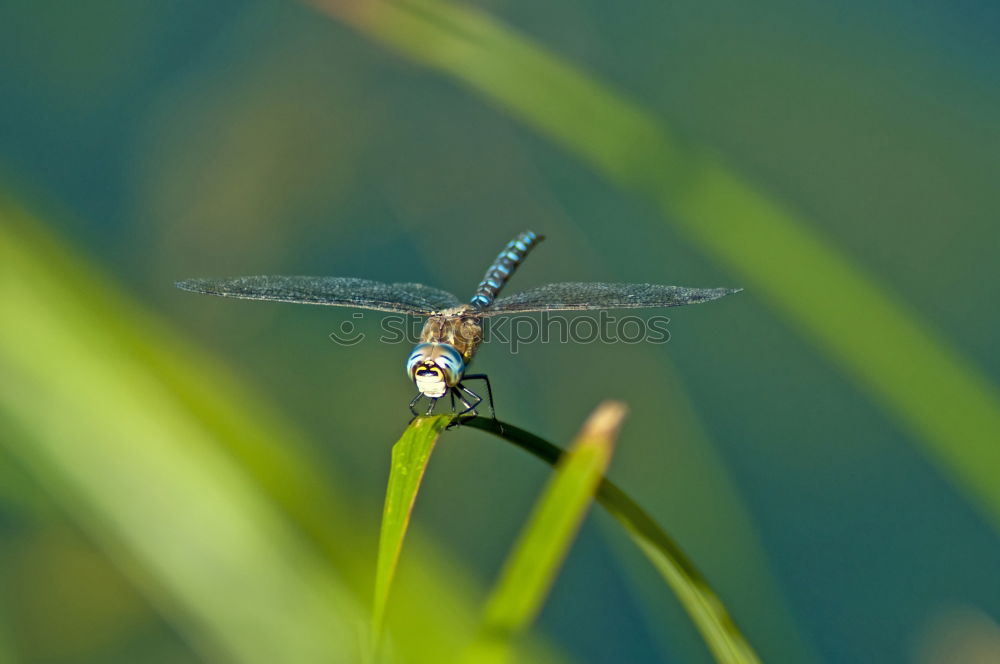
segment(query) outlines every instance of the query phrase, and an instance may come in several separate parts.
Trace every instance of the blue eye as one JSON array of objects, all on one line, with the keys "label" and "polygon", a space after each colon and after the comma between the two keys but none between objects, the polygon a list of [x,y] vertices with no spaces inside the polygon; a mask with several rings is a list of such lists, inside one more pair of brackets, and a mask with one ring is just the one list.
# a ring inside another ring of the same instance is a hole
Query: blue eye
[{"label": "blue eye", "polygon": [[417,345],[411,353],[408,359],[406,368],[408,377],[415,380],[415,373],[420,366],[428,362],[432,363],[442,370],[446,384],[453,387],[461,378],[465,365],[464,361],[460,353],[450,344],[442,343],[424,342]]},{"label": "blue eye", "polygon": [[417,365],[427,359],[431,359],[431,344],[427,343],[421,343],[414,348],[407,360],[406,367],[407,375],[411,377]]}]

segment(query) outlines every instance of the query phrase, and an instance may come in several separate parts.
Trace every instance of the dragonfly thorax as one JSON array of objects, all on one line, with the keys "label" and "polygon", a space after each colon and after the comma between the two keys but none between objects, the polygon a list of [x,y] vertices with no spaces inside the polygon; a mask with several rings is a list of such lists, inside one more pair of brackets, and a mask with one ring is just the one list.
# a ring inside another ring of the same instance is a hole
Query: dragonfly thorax
[{"label": "dragonfly thorax", "polygon": [[423,342],[415,346],[408,359],[407,372],[421,393],[434,399],[444,396],[448,389],[455,386],[461,379],[465,368],[465,362],[460,352],[451,344],[436,342]]},{"label": "dragonfly thorax", "polygon": [[457,350],[465,364],[469,363],[482,341],[483,335],[481,317],[473,312],[466,306],[442,312],[429,317],[423,327],[420,337],[421,342],[446,344]]}]

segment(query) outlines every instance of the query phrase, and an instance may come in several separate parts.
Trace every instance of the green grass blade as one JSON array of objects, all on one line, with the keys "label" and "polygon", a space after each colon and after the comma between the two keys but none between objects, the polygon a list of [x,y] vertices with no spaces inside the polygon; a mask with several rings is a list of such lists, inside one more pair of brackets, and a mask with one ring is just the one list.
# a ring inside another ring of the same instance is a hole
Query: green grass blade
[{"label": "green grass blade", "polygon": [[431,453],[440,434],[453,419],[454,415],[439,415],[428,417],[418,417],[413,420],[392,449],[390,474],[387,487],[379,543],[372,618],[373,647],[377,648],[383,632],[385,615],[393,578],[397,567],[412,511]]},{"label": "green grass blade", "polygon": [[287,662],[356,662],[363,615],[338,574],[284,517],[241,466],[218,445],[211,429],[167,388],[161,376],[150,370],[146,358],[122,341],[121,328],[129,327],[131,316],[90,295],[91,275],[37,232],[37,223],[13,205],[0,198],[0,426],[0,442],[136,582],[207,658],[252,664]]},{"label": "green grass blade", "polygon": [[919,316],[803,219],[749,183],[709,151],[676,141],[654,115],[535,43],[474,8],[438,0],[309,0],[310,3],[414,60],[443,71],[504,108],[586,162],[607,179],[654,202],[688,238],[739,275],[741,284],[768,301],[912,432],[928,451],[1000,531],[1000,486],[992,471],[1000,465],[1000,390]]},{"label": "green grass blade", "polygon": [[554,475],[546,487],[520,537],[508,558],[498,581],[487,602],[483,623],[476,641],[466,654],[465,662],[478,664],[508,661],[513,640],[531,623],[538,613],[589,507],[595,492],[610,461],[616,437],[625,413],[625,406],[616,402],[606,402],[599,406],[588,419],[568,451],[557,463]]},{"label": "green grass blade", "polygon": [[[597,500],[621,525],[666,581],[690,616],[717,661],[721,664],[756,664],[760,661],[731,618],[724,605],[684,552],[640,506],[612,482],[603,479],[597,489]],[[493,434],[521,448],[553,466],[559,463],[564,453],[555,445],[518,427],[484,418],[476,418],[463,424]]]}]

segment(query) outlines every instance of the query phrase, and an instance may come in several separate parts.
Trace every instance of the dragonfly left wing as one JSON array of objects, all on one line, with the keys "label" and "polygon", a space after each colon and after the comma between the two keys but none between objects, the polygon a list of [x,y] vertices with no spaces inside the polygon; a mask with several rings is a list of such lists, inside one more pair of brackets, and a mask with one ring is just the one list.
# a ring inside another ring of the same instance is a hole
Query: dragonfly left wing
[{"label": "dragonfly left wing", "polygon": [[671,307],[710,301],[743,290],[726,288],[690,288],[670,285],[568,282],[549,284],[496,300],[492,306],[482,313],[486,316],[526,312],[561,310],[593,310]]},{"label": "dragonfly left wing", "polygon": [[459,306],[460,302],[453,294],[418,283],[386,283],[359,278],[292,276],[250,276],[246,277],[211,279],[193,279],[177,282],[176,286],[184,290],[207,294],[244,299],[267,300],[333,306],[343,306],[389,312],[424,315]]}]

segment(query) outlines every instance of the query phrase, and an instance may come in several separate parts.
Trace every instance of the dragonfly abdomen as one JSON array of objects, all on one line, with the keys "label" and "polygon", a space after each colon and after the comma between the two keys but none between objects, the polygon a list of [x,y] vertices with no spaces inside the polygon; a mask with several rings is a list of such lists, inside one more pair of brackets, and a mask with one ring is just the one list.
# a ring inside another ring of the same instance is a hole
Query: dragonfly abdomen
[{"label": "dragonfly abdomen", "polygon": [[521,233],[507,244],[487,270],[486,274],[469,302],[475,309],[480,311],[491,305],[503,286],[533,247],[545,237],[530,231]]}]

